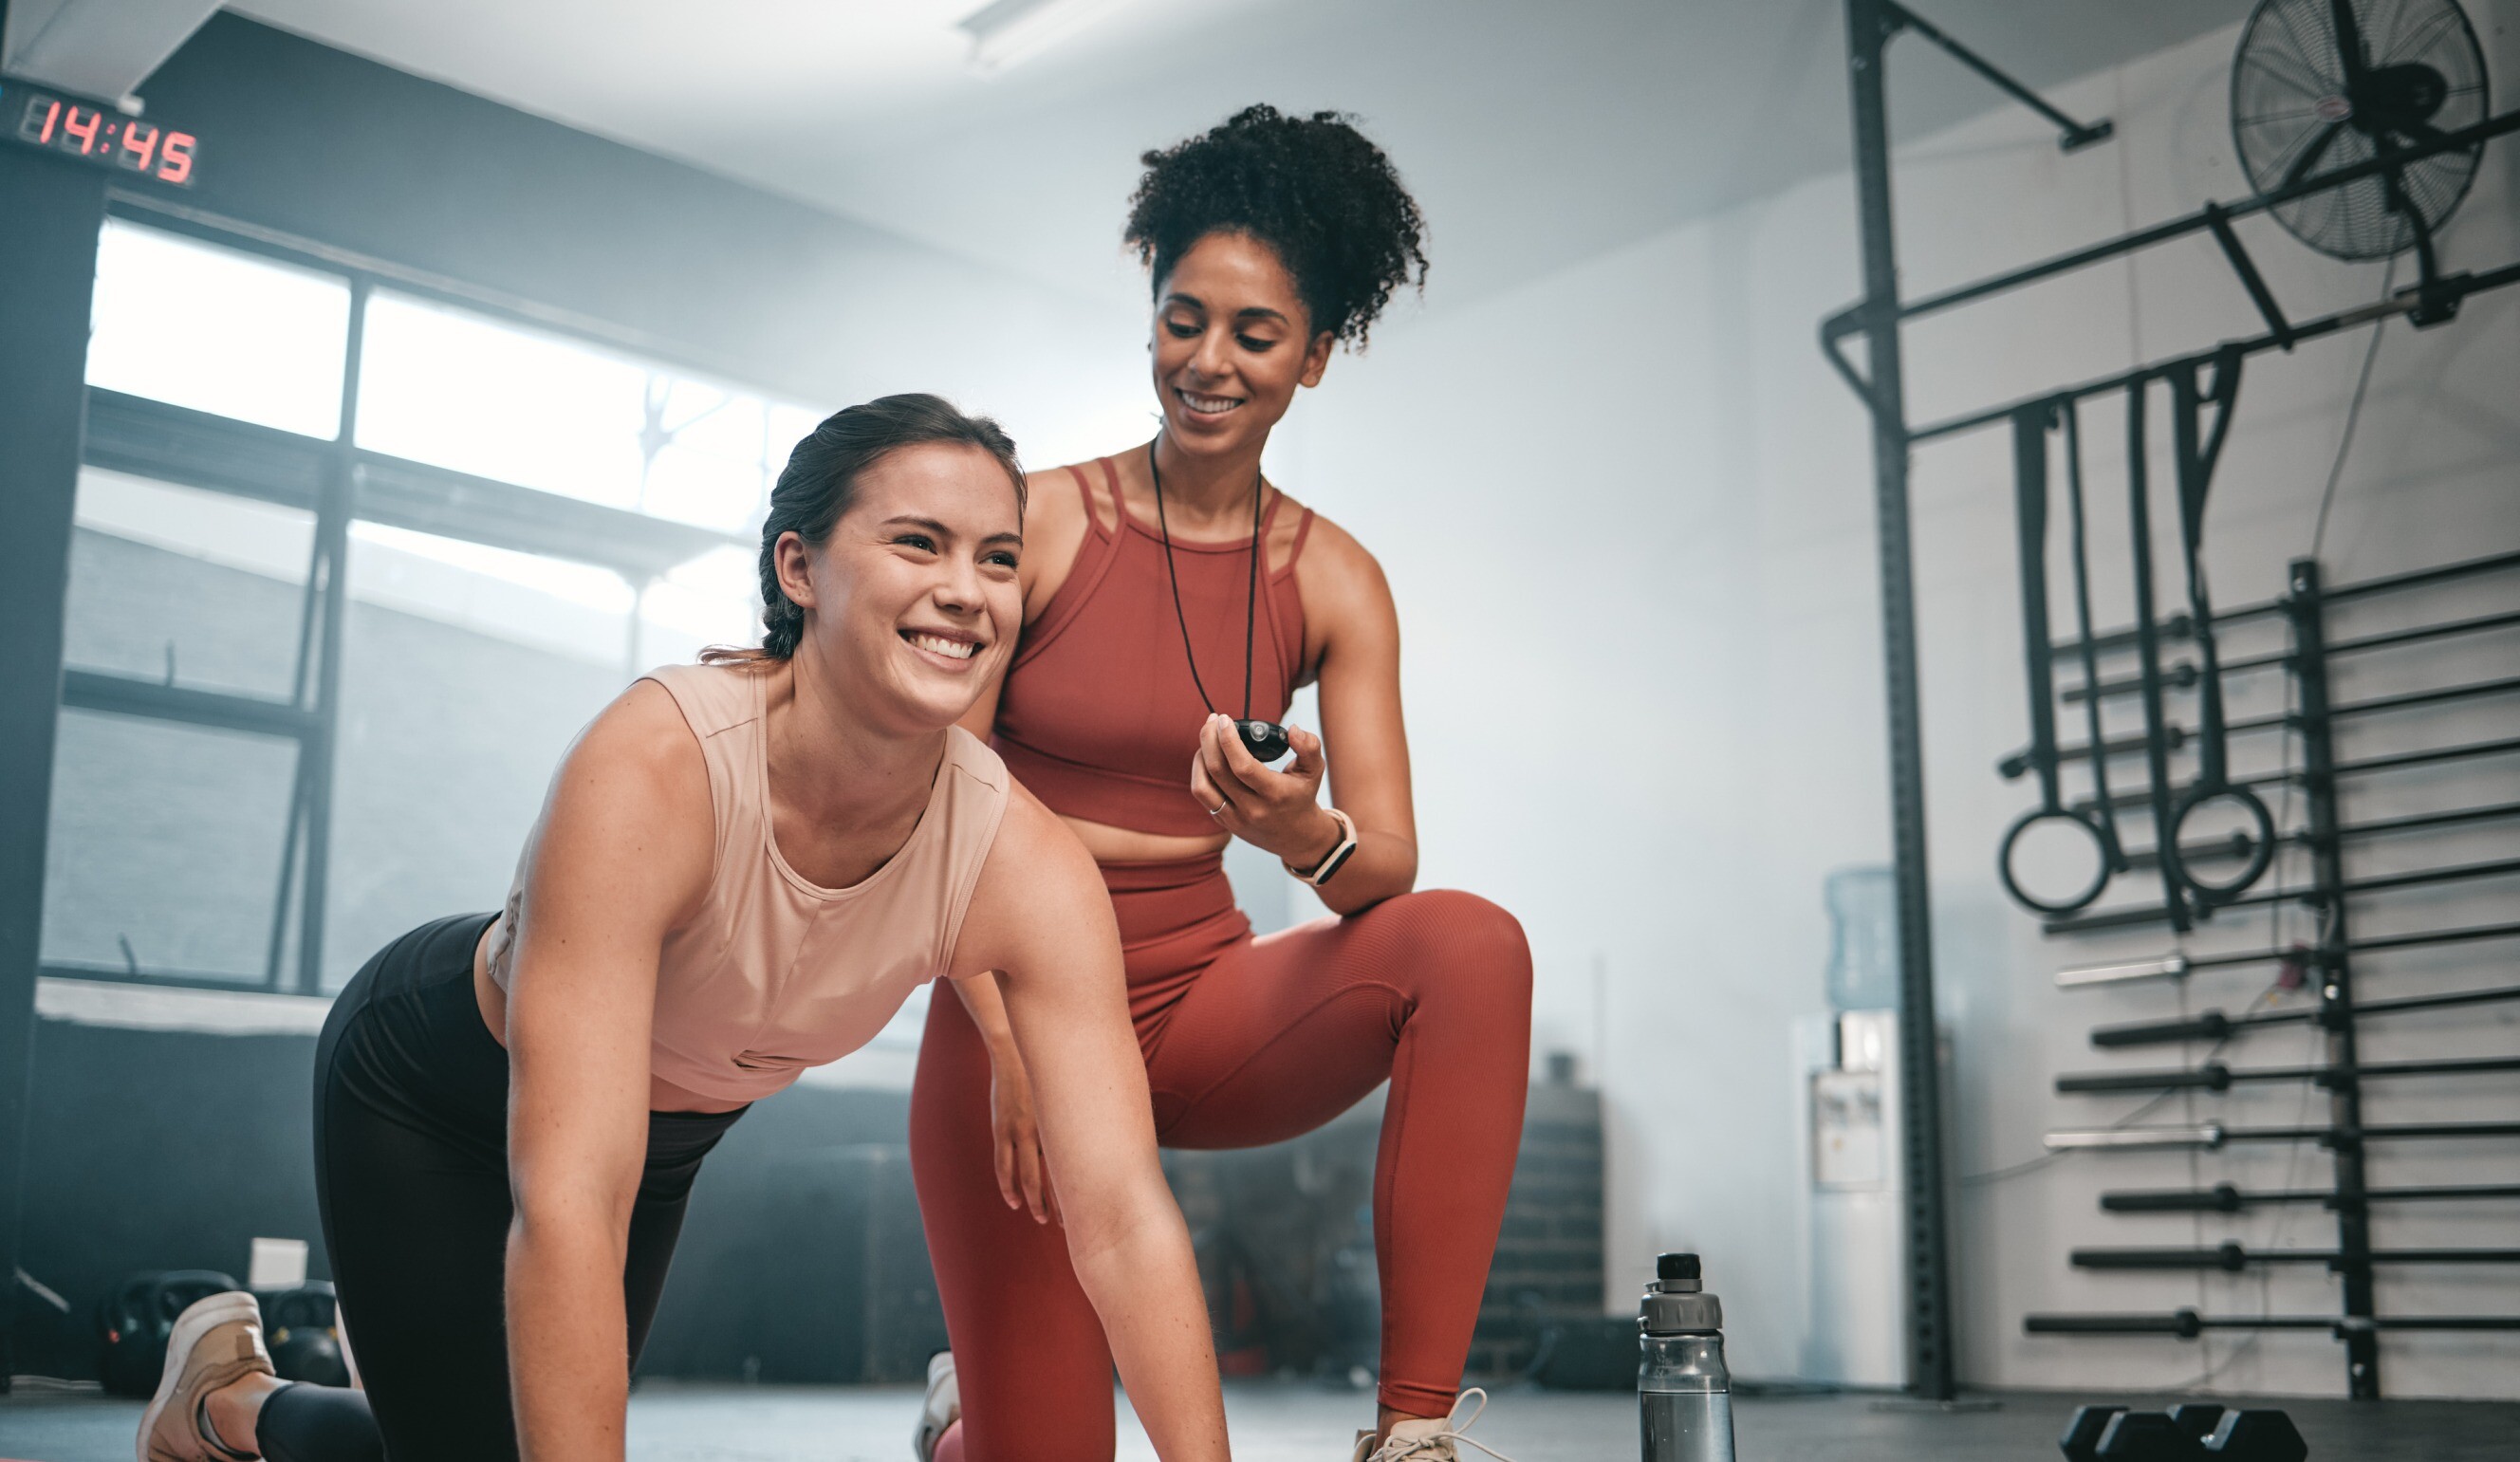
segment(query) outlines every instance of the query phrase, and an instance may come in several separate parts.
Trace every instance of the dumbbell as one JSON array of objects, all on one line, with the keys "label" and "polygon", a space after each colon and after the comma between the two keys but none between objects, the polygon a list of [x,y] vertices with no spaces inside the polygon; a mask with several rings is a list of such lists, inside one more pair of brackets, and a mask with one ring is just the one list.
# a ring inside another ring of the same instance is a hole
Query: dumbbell
[{"label": "dumbbell", "polygon": [[2138,1412],[2118,1405],[2087,1405],[2076,1410],[2059,1441],[2060,1450],[2070,1462],[2305,1462],[2309,1449],[2291,1420],[2280,1410],[2230,1411],[2212,1403],[2187,1403],[2167,1413]]},{"label": "dumbbell", "polygon": [[2100,1435],[2093,1455],[2102,1462],[2204,1462],[2210,1457],[2203,1440],[2166,1413],[2126,1411],[2113,1418]]},{"label": "dumbbell", "polygon": [[2222,1416],[2206,1444],[2209,1455],[2236,1462],[2305,1462],[2309,1451],[2307,1443],[2285,1412],[2275,1409],[2234,1411]]},{"label": "dumbbell", "polygon": [[2227,1409],[2219,1404],[2205,1403],[2184,1403],[2171,1409],[2169,1415],[2182,1431],[2201,1441],[2211,1438]]},{"label": "dumbbell", "polygon": [[2073,1414],[2059,1440],[2060,1451],[2071,1462],[2096,1462],[2099,1438],[2113,1420],[2130,1409],[2124,1405],[2082,1405]]}]

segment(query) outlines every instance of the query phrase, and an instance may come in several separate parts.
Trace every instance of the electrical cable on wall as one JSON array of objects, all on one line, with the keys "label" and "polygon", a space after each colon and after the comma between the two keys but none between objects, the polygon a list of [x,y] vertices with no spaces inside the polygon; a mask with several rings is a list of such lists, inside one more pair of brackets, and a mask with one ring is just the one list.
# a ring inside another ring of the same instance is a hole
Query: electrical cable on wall
[{"label": "electrical cable on wall", "polygon": [[[2319,559],[2331,510],[2350,453],[2387,320],[2374,320],[2316,513],[2309,557]],[[2277,827],[2290,835],[2300,742],[2290,728],[2297,709],[2297,681],[2285,676],[2280,794]],[[2284,950],[2289,900],[2270,904],[2270,949]],[[2299,1137],[2287,1145],[2282,1189],[2289,1190],[2297,1183],[2307,1142]],[[2219,1365],[2210,1365],[2187,1389],[2200,1387],[2257,1345],[2261,1335],[2252,1333]],[[2293,1209],[2277,1204],[2266,1247],[2279,1248],[2288,1234]],[[2306,1082],[2299,1095],[2291,1125],[2305,1130],[2315,1087]],[[2260,1317],[2273,1314],[2272,1271],[2259,1271]],[[2379,297],[2387,298],[2395,283],[2396,255],[2385,261]],[[2311,1047],[2305,1057],[2305,1065],[2316,1058],[2319,1036],[2314,1029],[2306,1038]],[[2328,944],[2324,927],[2314,933],[2313,946]],[[2293,886],[2286,867],[2275,870],[2284,886]],[[2200,1248],[2202,1217],[2197,1219]]]}]

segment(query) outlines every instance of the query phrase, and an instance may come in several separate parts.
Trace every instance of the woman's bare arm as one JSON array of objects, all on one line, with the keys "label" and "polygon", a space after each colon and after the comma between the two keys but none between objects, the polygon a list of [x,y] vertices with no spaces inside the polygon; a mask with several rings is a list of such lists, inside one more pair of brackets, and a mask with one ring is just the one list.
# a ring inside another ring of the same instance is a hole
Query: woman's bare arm
[{"label": "woman's bare arm", "polygon": [[[992,1107],[996,1174],[1001,1193],[1011,1208],[1020,1207],[1040,1222],[1052,1221],[1056,1209],[1042,1157],[1031,1088],[994,977],[983,974],[954,981],[955,990],[982,1037],[992,1062]],[[1072,468],[1029,473],[1024,549],[1019,571],[1025,590],[1025,623],[1036,621],[1070,573],[1089,529],[1089,509]],[[994,679],[959,724],[984,743],[992,735],[1005,684],[1003,675]]]},{"label": "woman's bare arm", "polygon": [[981,1037],[990,1058],[994,1168],[1001,1195],[1009,1207],[1024,1210],[1038,1222],[1048,1223],[1057,1218],[1056,1200],[1042,1150],[1038,1117],[1030,1083],[995,976],[982,974],[955,981],[955,989]]},{"label": "woman's bare arm", "polygon": [[627,1380],[627,1334],[621,1283],[629,1218],[645,1157],[653,997],[662,940],[706,889],[714,841],[710,795],[699,748],[665,689],[642,681],[606,711],[572,748],[557,774],[528,862],[508,993],[506,1041],[511,1066],[509,1159],[515,1209],[507,1255],[506,1295],[511,1375],[522,1454],[533,1462],[617,1462],[623,1455]]},{"label": "woman's bare arm", "polygon": [[1331,800],[1357,821],[1358,852],[1318,893],[1331,909],[1345,914],[1414,889],[1418,866],[1412,772],[1402,704],[1400,634],[1395,600],[1377,561],[1335,524],[1316,523],[1318,566],[1327,570],[1316,595],[1327,631],[1319,670],[1319,704],[1323,737],[1333,760],[1327,771]]},{"label": "woman's bare arm", "polygon": [[1378,564],[1358,543],[1328,521],[1317,518],[1310,551],[1296,568],[1308,623],[1318,626],[1320,735],[1293,730],[1294,762],[1278,772],[1253,759],[1228,728],[1211,719],[1191,771],[1192,790],[1204,807],[1219,808],[1218,826],[1301,868],[1315,864],[1336,844],[1340,831],[1320,797],[1326,774],[1333,802],[1356,822],[1358,849],[1317,894],[1333,912],[1350,914],[1414,888],[1418,865],[1411,769],[1401,701],[1399,626],[1393,598]]},{"label": "woman's bare arm", "polygon": [[1096,866],[1072,833],[1027,793],[1016,790],[966,919],[954,972],[959,982],[995,970],[1012,1034],[1032,1085],[1072,1265],[1102,1323],[1132,1403],[1163,1462],[1215,1462],[1228,1456],[1223,1410],[1209,1326],[1187,1229],[1158,1165],[1148,1082],[1127,1006],[1116,922]]}]

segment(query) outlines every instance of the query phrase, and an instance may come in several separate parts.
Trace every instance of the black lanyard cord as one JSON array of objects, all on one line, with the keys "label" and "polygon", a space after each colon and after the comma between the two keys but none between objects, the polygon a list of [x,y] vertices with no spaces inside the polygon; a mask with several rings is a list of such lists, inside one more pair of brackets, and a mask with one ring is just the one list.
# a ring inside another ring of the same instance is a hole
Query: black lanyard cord
[{"label": "black lanyard cord", "polygon": [[[1160,437],[1148,444],[1148,453],[1172,597],[1192,680],[1202,701],[1212,714],[1218,712],[1200,681],[1179,592],[1177,571],[1169,537],[1160,472],[1156,463],[1156,445]],[[1256,606],[1256,593],[1265,477],[1255,470],[1253,524],[1246,591],[1245,667],[1241,721],[1249,722]]]}]

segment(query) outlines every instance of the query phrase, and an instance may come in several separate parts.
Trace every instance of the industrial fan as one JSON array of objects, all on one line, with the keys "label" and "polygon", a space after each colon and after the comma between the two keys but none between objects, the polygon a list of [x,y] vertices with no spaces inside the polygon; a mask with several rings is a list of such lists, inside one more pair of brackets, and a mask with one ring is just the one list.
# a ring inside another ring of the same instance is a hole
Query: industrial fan
[{"label": "industrial fan", "polygon": [[[2235,147],[2248,180],[2261,195],[2273,194],[2319,174],[2414,150],[2484,119],[2488,110],[2488,77],[2478,39],[2456,0],[2262,0],[2243,28],[2232,71],[2230,110]],[[2374,261],[2415,246],[2429,258],[2431,238],[2463,198],[2477,172],[2484,143],[2434,153],[2337,187],[2275,204],[2271,211],[2290,233],[2314,248],[2341,259]]]}]

